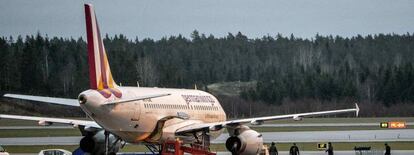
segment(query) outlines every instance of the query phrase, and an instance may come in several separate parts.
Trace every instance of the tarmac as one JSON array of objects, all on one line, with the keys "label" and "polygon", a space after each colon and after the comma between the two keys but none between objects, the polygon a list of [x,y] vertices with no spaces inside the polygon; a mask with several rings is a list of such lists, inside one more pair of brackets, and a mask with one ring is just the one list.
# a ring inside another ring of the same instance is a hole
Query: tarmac
[{"label": "tarmac", "polygon": [[[414,153],[414,151],[408,150],[392,150],[391,153],[393,155],[413,155]],[[328,154],[323,151],[300,151],[301,155],[326,155]],[[355,151],[334,151],[334,154],[337,155],[360,155],[358,154],[356,154]],[[367,154],[360,154],[362,155],[384,155],[383,150],[377,150],[375,152],[374,150],[371,154],[365,153]],[[146,152],[134,152],[136,153],[128,152],[121,152],[123,153],[118,153],[118,155],[128,155],[139,154],[143,154]],[[217,152],[217,155],[231,155],[231,153],[227,152]],[[15,155],[38,155],[35,153],[21,153],[19,154],[12,154]],[[290,154],[286,151],[281,151],[280,150],[279,155],[288,155]]]},{"label": "tarmac", "polygon": [[[280,143],[303,142],[328,142],[326,141],[335,142],[381,142],[414,141],[414,129],[389,129],[385,130],[360,130],[338,131],[308,131],[286,132],[265,132],[261,133],[263,136],[265,143],[276,142]],[[82,137],[78,136],[73,137],[29,137],[7,138],[0,138],[0,144],[3,145],[77,145]],[[211,142],[217,144],[224,143],[229,136],[225,133]]]},{"label": "tarmac", "polygon": [[[414,141],[414,129],[389,129],[385,130],[358,130],[336,131],[306,131],[284,132],[262,132],[264,142],[269,143],[274,141],[282,143],[301,142],[354,142],[380,142],[403,141]],[[216,139],[211,143],[225,143],[226,139],[228,138],[228,134],[223,134]]]},{"label": "tarmac", "polygon": [[[256,127],[370,127],[375,126],[380,127],[380,123],[293,123],[289,124],[263,124]],[[414,125],[414,122],[407,122],[405,123],[408,127],[410,125]],[[253,126],[251,127],[255,127],[257,126]]]},{"label": "tarmac", "polygon": [[[265,143],[269,143],[274,141],[280,143],[303,142],[328,142],[326,141],[335,142],[373,142],[410,141],[414,141],[414,129],[387,129],[383,130],[358,130],[336,131],[305,131],[283,132],[262,132]],[[74,136],[70,137],[27,137],[5,138],[0,138],[0,145],[18,145],[22,146],[39,145],[77,145],[82,137]],[[345,123],[341,124],[335,123],[318,123],[314,124],[265,124],[260,127],[295,127],[312,126],[316,127],[331,126],[379,126],[379,123]],[[69,126],[3,126],[0,129],[69,129],[74,127]],[[414,155],[414,150],[392,150],[392,155]],[[228,136],[225,132],[223,134],[211,142],[216,144],[225,143]],[[320,151],[301,151],[301,155],[328,155],[322,150]],[[335,155],[358,155],[353,151],[335,151]],[[364,154],[375,155],[382,155],[384,150],[373,150]],[[288,151],[280,151],[278,155],[288,155]],[[218,155],[231,155],[227,152],[217,152]],[[25,153],[23,154],[15,154],[18,155],[34,155],[37,153]],[[117,153],[124,155],[130,155],[135,153]],[[142,155],[145,152],[141,152]]]}]

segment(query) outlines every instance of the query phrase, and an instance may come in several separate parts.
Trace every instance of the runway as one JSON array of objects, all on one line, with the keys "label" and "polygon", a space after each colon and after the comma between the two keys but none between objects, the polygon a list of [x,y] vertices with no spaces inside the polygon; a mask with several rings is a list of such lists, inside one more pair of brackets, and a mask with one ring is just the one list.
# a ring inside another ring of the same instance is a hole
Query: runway
[{"label": "runway", "polygon": [[[414,151],[408,150],[394,150],[390,153],[393,155],[413,155],[414,153]],[[324,152],[326,151],[301,151],[300,154],[303,155],[326,155],[328,154]],[[355,151],[335,151],[334,154],[337,155],[355,155]],[[281,151],[280,150],[279,155],[289,155],[289,152],[287,151]],[[225,152],[218,152],[217,155],[231,155],[231,153]],[[382,150],[377,150],[375,155],[380,155],[384,154]]]},{"label": "runway", "polygon": [[73,136],[69,137],[31,137],[11,138],[0,138],[0,143],[2,146],[13,145],[27,145],[25,146],[34,145],[79,145],[79,143],[82,137],[80,136]]},{"label": "runway", "polygon": [[[262,133],[265,143],[269,143],[274,141],[279,143],[302,142],[328,142],[326,141],[335,142],[377,142],[410,141],[414,141],[414,129],[389,129],[387,130],[362,130],[340,131],[311,131],[289,132],[264,132]],[[77,145],[82,137],[26,137],[22,138],[0,138],[0,144],[5,145]],[[216,139],[211,142],[217,144],[225,143],[226,139],[228,138],[228,134],[223,134]]]},{"label": "runway", "polygon": [[[393,155],[413,155],[414,153],[414,151],[408,150],[394,150],[390,153]],[[300,154],[303,155],[326,155],[328,154],[324,152],[326,151],[301,151]],[[337,155],[355,155],[355,151],[334,151],[334,154]],[[377,154],[374,155],[382,155],[384,154],[382,150],[377,150],[373,151]],[[287,151],[281,151],[280,150],[279,155],[289,155],[289,152]],[[225,152],[218,152],[217,155],[231,155],[231,153]],[[365,154],[364,154],[362,155],[367,155]]]},{"label": "runway", "polygon": [[[293,123],[291,124],[264,124],[257,126],[250,126],[253,127],[350,127],[367,126],[365,127],[374,126],[380,126],[380,123]],[[407,126],[412,125],[414,125],[414,122],[407,122],[406,124]]]},{"label": "runway", "polygon": [[[414,151],[410,150],[392,150],[391,153],[393,155],[413,155],[414,153]],[[301,151],[300,153],[304,155],[325,155],[328,154],[323,151]],[[355,151],[334,151],[335,155],[355,155]],[[117,155],[128,155],[137,154],[137,151],[133,153],[131,152],[120,152],[122,153],[117,153]],[[37,153],[16,153],[18,154],[13,154],[16,155],[37,155]],[[231,153],[227,152],[217,152],[217,155],[231,155]],[[288,155],[290,154],[286,151],[281,151],[280,150],[279,155]],[[378,150],[377,153],[383,155],[382,150]],[[139,153],[142,154],[146,153],[144,152],[138,152]]]},{"label": "runway", "polygon": [[[378,142],[389,141],[387,142],[396,141],[414,141],[414,129],[390,129],[386,130],[359,130],[337,131],[309,131],[287,132],[262,132],[264,142],[269,143],[274,141],[282,143],[299,142],[352,142]],[[228,135],[223,134],[216,139],[211,143],[225,143]]]}]

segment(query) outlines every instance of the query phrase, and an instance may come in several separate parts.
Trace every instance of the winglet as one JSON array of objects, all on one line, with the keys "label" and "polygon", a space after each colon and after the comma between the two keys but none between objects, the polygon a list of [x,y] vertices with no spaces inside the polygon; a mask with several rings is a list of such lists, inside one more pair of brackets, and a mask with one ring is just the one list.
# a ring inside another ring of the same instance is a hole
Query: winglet
[{"label": "winglet", "polygon": [[356,115],[356,117],[358,117],[360,109],[357,103],[355,103]]}]

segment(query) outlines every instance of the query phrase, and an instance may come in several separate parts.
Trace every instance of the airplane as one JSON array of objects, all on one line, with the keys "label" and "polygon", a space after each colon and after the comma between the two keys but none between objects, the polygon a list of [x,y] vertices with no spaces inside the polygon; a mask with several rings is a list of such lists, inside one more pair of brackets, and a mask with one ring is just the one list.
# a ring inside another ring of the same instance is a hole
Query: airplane
[{"label": "airplane", "polygon": [[355,108],[325,111],[281,115],[228,120],[225,112],[216,97],[204,91],[192,89],[181,89],[137,87],[118,86],[112,76],[107,55],[101,36],[96,16],[92,4],[84,4],[86,24],[87,42],[90,88],[80,93],[77,99],[71,99],[15,94],[5,94],[4,97],[71,106],[80,107],[91,120],[83,120],[59,118],[40,117],[0,114],[0,118],[26,120],[38,121],[39,125],[50,125],[57,123],[71,125],[79,128],[83,137],[80,142],[80,149],[91,154],[115,154],[125,143],[138,144],[143,144],[155,152],[159,151],[161,144],[166,141],[180,139],[186,144],[200,143],[208,145],[210,140],[217,138],[226,128],[229,135],[225,145],[232,154],[258,154],[263,145],[263,139],[261,134],[249,128],[247,124],[259,125],[266,121],[284,119],[300,120],[305,117],[355,112],[358,117],[359,107],[355,103]]}]

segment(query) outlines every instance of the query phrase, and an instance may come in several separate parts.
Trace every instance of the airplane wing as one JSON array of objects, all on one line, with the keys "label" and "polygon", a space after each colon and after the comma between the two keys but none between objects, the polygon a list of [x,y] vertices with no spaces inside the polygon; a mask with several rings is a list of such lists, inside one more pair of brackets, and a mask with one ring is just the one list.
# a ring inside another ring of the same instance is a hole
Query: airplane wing
[{"label": "airplane wing", "polygon": [[358,116],[360,110],[357,104],[355,104],[355,108],[338,110],[325,111],[304,113],[292,114],[285,115],[271,116],[262,117],[250,118],[234,120],[219,122],[200,124],[194,124],[181,128],[176,131],[176,134],[180,135],[182,134],[195,132],[205,130],[212,130],[212,131],[221,129],[228,126],[233,126],[241,124],[249,123],[254,124],[260,124],[265,121],[287,119],[291,118],[295,120],[299,120],[304,117],[308,117],[324,115],[340,114],[341,113],[356,112],[356,116]]},{"label": "airplane wing", "polygon": [[75,126],[81,126],[97,128],[99,129],[102,128],[102,127],[98,125],[95,121],[82,120],[70,119],[56,118],[42,117],[28,116],[12,115],[0,114],[0,118],[10,119],[27,120],[35,121],[39,121],[39,124],[42,124],[41,123],[46,125],[47,124],[51,125],[53,123],[57,123],[70,125]]},{"label": "airplane wing", "polygon": [[71,106],[79,107],[80,106],[78,100],[76,99],[70,99],[62,98],[50,97],[34,96],[30,95],[12,94],[5,94],[4,97],[14,98],[18,99],[22,99],[26,100],[42,102],[50,103],[62,105]]}]

